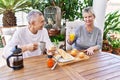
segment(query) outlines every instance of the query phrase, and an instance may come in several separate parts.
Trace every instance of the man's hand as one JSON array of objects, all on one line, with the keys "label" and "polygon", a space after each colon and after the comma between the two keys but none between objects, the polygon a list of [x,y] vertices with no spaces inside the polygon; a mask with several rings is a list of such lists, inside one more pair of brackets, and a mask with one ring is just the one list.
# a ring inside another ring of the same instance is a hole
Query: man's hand
[{"label": "man's hand", "polygon": [[38,49],[38,43],[32,43],[27,45],[27,50],[29,51],[33,51],[37,49]]},{"label": "man's hand", "polygon": [[54,46],[51,47],[47,50],[47,54],[50,55],[54,55],[56,52],[57,48]]},{"label": "man's hand", "polygon": [[22,49],[22,52],[29,51],[33,51],[37,49],[38,49],[38,43],[32,43],[22,46],[19,47]]}]

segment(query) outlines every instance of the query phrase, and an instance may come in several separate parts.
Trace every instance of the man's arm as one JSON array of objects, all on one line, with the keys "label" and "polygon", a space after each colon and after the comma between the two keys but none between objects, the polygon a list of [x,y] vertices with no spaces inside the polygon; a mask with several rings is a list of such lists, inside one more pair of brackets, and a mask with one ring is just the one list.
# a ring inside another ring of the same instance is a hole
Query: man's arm
[{"label": "man's arm", "polygon": [[25,45],[20,46],[18,47],[22,49],[22,52],[29,51],[33,51],[37,49],[38,49],[38,43],[34,42],[36,43],[33,43]]},{"label": "man's arm", "polygon": [[6,58],[12,54],[12,49],[18,44],[19,40],[18,36],[18,32],[15,32],[12,37],[12,39],[7,43],[9,44],[6,44],[3,51],[3,55],[1,55],[5,58]]},{"label": "man's arm", "polygon": [[51,47],[53,47],[54,46],[50,39],[47,31],[45,27],[44,29],[44,35],[43,33],[44,37],[44,41],[46,42],[46,46],[47,50]]}]

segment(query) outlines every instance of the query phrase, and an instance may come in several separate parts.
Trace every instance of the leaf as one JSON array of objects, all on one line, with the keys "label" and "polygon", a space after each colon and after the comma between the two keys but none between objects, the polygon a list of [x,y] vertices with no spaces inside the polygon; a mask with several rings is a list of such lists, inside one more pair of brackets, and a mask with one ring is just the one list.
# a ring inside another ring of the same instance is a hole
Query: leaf
[{"label": "leaf", "polygon": [[116,11],[108,13],[105,17],[105,25],[104,29],[103,38],[105,40],[107,36],[107,35],[109,32],[120,31],[118,27],[120,27],[120,16],[119,18],[120,15],[119,10]]}]

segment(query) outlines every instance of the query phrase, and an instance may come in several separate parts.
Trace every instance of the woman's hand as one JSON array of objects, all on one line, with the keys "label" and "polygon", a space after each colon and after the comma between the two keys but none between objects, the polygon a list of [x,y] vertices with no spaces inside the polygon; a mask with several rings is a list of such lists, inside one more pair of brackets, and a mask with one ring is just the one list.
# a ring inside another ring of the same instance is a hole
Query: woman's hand
[{"label": "woman's hand", "polygon": [[70,46],[71,44],[72,46],[73,42],[69,41],[69,38],[67,41]]},{"label": "woman's hand", "polygon": [[94,47],[91,47],[86,50],[88,56],[89,55],[93,55],[94,53]]},{"label": "woman's hand", "polygon": [[86,50],[84,51],[86,51],[88,55],[92,55],[96,52],[95,51],[99,50],[97,45],[95,46],[93,46],[89,48]]},{"label": "woman's hand", "polygon": [[70,33],[68,37],[68,38],[67,42],[71,45],[72,45],[75,39],[75,34],[74,33]]}]

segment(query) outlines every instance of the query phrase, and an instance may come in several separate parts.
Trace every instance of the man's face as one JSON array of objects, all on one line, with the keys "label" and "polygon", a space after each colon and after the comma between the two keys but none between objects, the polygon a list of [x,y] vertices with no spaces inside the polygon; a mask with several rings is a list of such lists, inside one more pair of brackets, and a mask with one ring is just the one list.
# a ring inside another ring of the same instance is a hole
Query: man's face
[{"label": "man's face", "polygon": [[34,29],[38,30],[42,30],[44,26],[45,22],[44,16],[43,15],[39,16],[41,15],[37,15],[37,17],[35,18],[33,23]]}]

